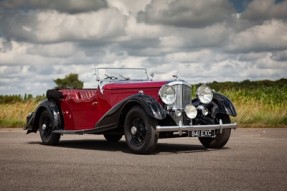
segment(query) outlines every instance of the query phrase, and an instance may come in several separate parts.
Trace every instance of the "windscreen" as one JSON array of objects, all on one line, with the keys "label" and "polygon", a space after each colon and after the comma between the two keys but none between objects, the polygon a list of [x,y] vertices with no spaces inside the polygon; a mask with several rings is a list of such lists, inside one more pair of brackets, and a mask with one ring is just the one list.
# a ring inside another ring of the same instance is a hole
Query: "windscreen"
[{"label": "windscreen", "polygon": [[112,81],[116,81],[135,80],[147,80],[149,79],[147,71],[145,68],[97,68],[97,76],[98,80],[102,81],[107,80]]}]

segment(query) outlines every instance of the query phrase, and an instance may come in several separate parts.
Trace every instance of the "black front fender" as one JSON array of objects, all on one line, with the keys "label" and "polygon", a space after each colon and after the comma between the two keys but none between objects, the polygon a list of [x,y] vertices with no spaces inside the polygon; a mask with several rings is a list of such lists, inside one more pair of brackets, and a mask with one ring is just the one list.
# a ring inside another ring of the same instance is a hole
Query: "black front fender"
[{"label": "black front fender", "polygon": [[60,111],[57,105],[57,104],[50,100],[44,100],[37,106],[36,110],[27,116],[26,127],[25,125],[24,130],[27,130],[27,134],[34,132],[36,133],[39,128],[38,123],[39,125],[39,120],[40,116],[44,110],[47,110],[53,120],[53,125],[55,129],[61,128],[61,122]]},{"label": "black front fender", "polygon": [[[214,117],[219,114],[226,114],[235,117],[237,114],[236,110],[233,104],[227,97],[223,95],[218,93],[214,93],[213,96],[213,100],[207,105],[209,109],[210,107],[212,117]],[[193,103],[196,107],[202,103],[200,102],[197,98],[193,100]]]},{"label": "black front fender", "polygon": [[155,99],[150,96],[142,94],[137,94],[127,98],[120,102],[108,111],[99,121],[96,125],[96,128],[99,129],[103,128],[103,130],[106,129],[110,129],[118,127],[118,124],[124,119],[122,118],[129,110],[129,109],[135,105],[140,105],[146,112],[150,117],[160,120],[164,119],[166,116],[166,112],[163,108]]},{"label": "black front fender", "polygon": [[213,100],[211,104],[213,104],[213,115],[216,116],[218,114],[227,114],[231,116],[235,117],[237,114],[236,110],[233,104],[227,97],[223,95],[218,93],[214,93],[213,98]]}]

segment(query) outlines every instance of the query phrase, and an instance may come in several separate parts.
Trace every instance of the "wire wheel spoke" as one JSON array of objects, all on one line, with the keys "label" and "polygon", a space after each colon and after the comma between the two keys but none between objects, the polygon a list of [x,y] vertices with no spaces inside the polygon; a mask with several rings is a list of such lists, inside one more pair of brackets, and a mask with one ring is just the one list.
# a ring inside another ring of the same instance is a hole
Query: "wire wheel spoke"
[{"label": "wire wheel spoke", "polygon": [[43,121],[42,127],[44,136],[48,138],[50,136],[51,136],[53,128],[52,130],[51,125],[51,120],[49,118],[45,118]]},{"label": "wire wheel spoke", "polygon": [[129,147],[134,153],[141,154],[147,154],[152,152],[156,146],[158,135],[155,130],[156,123],[157,121],[149,116],[142,107],[138,106],[135,106],[130,109],[126,116],[126,119],[124,124],[124,128],[125,138],[127,143]]},{"label": "wire wheel spoke", "polygon": [[62,135],[58,134],[54,134],[53,131],[58,127],[54,127],[53,118],[46,109],[41,113],[40,117],[38,125],[39,123],[39,126],[40,136],[43,144],[50,145],[55,145],[59,143],[60,137]]},{"label": "wire wheel spoke", "polygon": [[136,145],[140,145],[144,142],[146,134],[146,131],[144,121],[139,117],[134,117],[132,121],[131,122],[130,129],[131,133],[131,137],[134,144]]}]

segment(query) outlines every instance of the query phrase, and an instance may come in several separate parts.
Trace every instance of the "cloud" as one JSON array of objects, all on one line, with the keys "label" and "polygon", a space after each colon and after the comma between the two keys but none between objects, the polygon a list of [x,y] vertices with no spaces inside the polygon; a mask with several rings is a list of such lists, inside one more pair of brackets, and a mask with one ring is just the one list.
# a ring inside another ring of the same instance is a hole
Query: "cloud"
[{"label": "cloud", "polygon": [[28,48],[26,53],[29,54],[33,55],[37,55],[50,58],[53,57],[57,58],[58,57],[66,58],[67,57],[81,52],[81,50],[77,48],[75,44],[70,42],[61,42],[63,43],[45,44],[36,44]]},{"label": "cloud", "polygon": [[91,70],[97,67],[145,67],[155,74],[155,79],[165,80],[173,79],[172,75],[176,74],[181,78],[193,83],[216,81],[239,81],[247,79],[276,79],[286,77],[287,47],[287,37],[286,1],[272,1],[244,0],[249,3],[241,8],[235,7],[239,2],[232,0],[202,0],[198,1],[178,0],[145,0],[141,1],[123,0],[92,1],[92,0],[43,1],[29,0],[24,1],[10,0],[0,0],[0,70],[0,94],[26,93],[43,94],[46,90],[55,86],[52,79],[61,78],[72,72],[80,74],[80,79],[89,82],[94,88],[95,80],[87,77]]},{"label": "cloud", "polygon": [[[54,46],[52,45],[37,45],[29,43],[23,42],[13,41],[2,43],[2,46],[6,47],[4,51],[0,51],[0,66],[3,65],[20,65],[24,66],[35,65],[49,65],[58,64],[59,62],[59,55],[63,56],[64,52],[58,53],[57,54],[54,50],[54,54],[51,53],[53,53],[52,49],[56,50],[56,47],[59,51],[59,45]],[[68,48],[64,50],[67,52]],[[49,55],[50,53],[50,57],[46,57]],[[41,48],[39,49],[36,48]]]},{"label": "cloud", "polygon": [[198,51],[186,52],[180,52],[168,54],[165,56],[165,60],[169,62],[178,63],[209,63],[221,61],[226,59],[229,56],[219,53],[217,53],[211,50],[207,49],[202,49]]},{"label": "cloud", "polygon": [[262,21],[272,19],[283,19],[283,20],[287,19],[287,2],[286,0],[281,2],[276,3],[274,0],[263,0],[265,1],[259,0],[252,0],[248,5],[245,11],[243,12],[242,17],[244,19],[255,21]]},{"label": "cloud", "polygon": [[98,12],[90,12],[73,15],[65,13],[60,13],[52,10],[46,11],[30,11],[27,13],[18,13],[5,17],[2,22],[2,34],[5,38],[36,43],[51,43],[69,41],[103,41],[108,40],[121,34],[124,30],[126,22],[126,18],[120,13],[118,9],[110,8],[97,11]]},{"label": "cloud", "polygon": [[224,21],[230,17],[234,9],[228,1],[224,0],[209,0],[193,1],[192,3],[188,0],[152,0],[150,4],[146,6],[145,11],[140,11],[138,14],[137,19],[142,22],[153,24],[159,24],[175,26],[180,27],[205,27],[211,24]]},{"label": "cloud", "polygon": [[119,9],[123,14],[128,15],[132,14],[133,15],[137,14],[137,12],[142,11],[143,11],[146,5],[150,3],[150,0],[143,0],[137,1],[123,0],[117,1],[119,0],[107,0],[109,6],[111,7],[115,7]]},{"label": "cloud", "polygon": [[282,50],[287,48],[287,23],[283,21],[279,20],[269,20],[260,25],[256,25],[245,30],[237,34],[230,35],[230,40],[226,50],[232,51],[239,52],[258,52],[267,51]]},{"label": "cloud", "polygon": [[272,54],[272,59],[276,61],[283,62],[285,61],[286,63],[287,59],[287,50],[282,50],[284,51],[277,51]]},{"label": "cloud", "polygon": [[58,1],[44,0],[20,0],[22,1],[16,0],[3,0],[1,1],[0,2],[0,7],[5,10],[8,11],[16,12],[18,10],[23,10],[27,11],[32,10],[55,10],[59,12],[72,13],[72,14],[92,11],[96,11],[100,9],[107,8],[107,2],[104,0],[84,0],[80,1],[76,0],[62,0]]},{"label": "cloud", "polygon": [[220,46],[226,41],[226,37],[230,34],[231,30],[226,24],[222,23],[216,23],[216,24],[204,27],[205,28],[193,28],[187,29],[179,28],[173,28],[171,31],[172,36],[167,36],[162,38],[162,44],[165,46],[177,47],[193,49],[200,48],[209,47]]}]

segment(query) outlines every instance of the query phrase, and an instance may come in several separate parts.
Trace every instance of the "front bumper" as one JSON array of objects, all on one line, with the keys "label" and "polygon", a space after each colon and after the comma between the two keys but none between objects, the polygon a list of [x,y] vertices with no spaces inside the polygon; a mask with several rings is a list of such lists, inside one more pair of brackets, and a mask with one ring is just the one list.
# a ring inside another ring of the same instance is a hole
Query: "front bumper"
[{"label": "front bumper", "polygon": [[237,127],[237,123],[235,123],[223,124],[221,120],[219,124],[201,125],[191,125],[185,126],[187,125],[181,125],[181,124],[177,126],[156,126],[156,131],[159,132],[176,132],[189,131],[206,130],[220,130],[220,133],[222,133],[222,130],[225,129],[236,129]]}]

